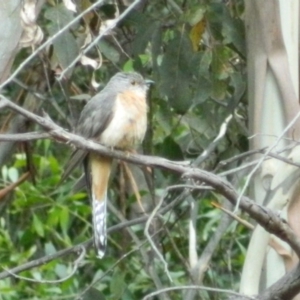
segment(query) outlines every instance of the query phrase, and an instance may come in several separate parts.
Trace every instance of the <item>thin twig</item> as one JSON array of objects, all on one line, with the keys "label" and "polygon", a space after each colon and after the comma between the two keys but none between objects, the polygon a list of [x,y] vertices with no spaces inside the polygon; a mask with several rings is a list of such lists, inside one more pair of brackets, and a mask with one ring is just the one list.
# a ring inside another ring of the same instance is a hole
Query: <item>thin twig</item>
[{"label": "thin twig", "polygon": [[197,263],[198,257],[197,250],[198,246],[197,241],[197,228],[198,208],[199,208],[198,204],[192,196],[190,195],[188,199],[189,199],[190,208],[189,229],[189,245],[188,243],[189,249],[189,258],[190,268],[192,269],[195,265]]},{"label": "thin twig", "polygon": [[27,173],[22,174],[16,182],[14,182],[0,190],[0,200],[10,192],[13,190],[22,183],[30,177],[30,172],[25,172]]},{"label": "thin twig", "polygon": [[142,298],[142,300],[147,300],[162,293],[166,293],[174,291],[183,290],[201,290],[218,293],[223,293],[236,296],[242,296],[246,299],[253,300],[251,299],[255,299],[255,297],[251,296],[242,295],[239,293],[229,290],[214,288],[202,286],[192,285],[190,286],[180,286],[165,288],[151,293]]},{"label": "thin twig", "polygon": [[218,143],[225,135],[226,134],[229,123],[231,120],[233,116],[231,113],[224,121],[221,125],[217,136],[202,153],[195,161],[193,164],[195,166],[199,166],[214,150],[218,144]]},{"label": "thin twig", "polygon": [[149,228],[151,224],[152,221],[158,212],[163,203],[164,199],[168,192],[166,191],[161,197],[159,202],[152,212],[147,221],[145,226],[144,233],[150,244],[152,248],[157,255],[159,259],[160,259],[164,266],[165,273],[166,273],[171,283],[173,281],[169,272],[167,263],[160,252],[157,248],[149,233]]},{"label": "thin twig", "polygon": [[245,227],[249,229],[254,230],[254,226],[252,224],[241,218],[234,213],[227,209],[223,207],[218,203],[214,202],[210,203],[215,207],[221,210],[241,224],[245,226]]},{"label": "thin twig", "polygon": [[10,270],[3,268],[3,269],[15,278],[31,282],[40,283],[54,284],[61,283],[67,280],[73,276],[78,269],[78,268],[80,264],[84,258],[86,253],[86,249],[82,246],[80,256],[75,260],[73,269],[72,269],[71,273],[66,276],[66,277],[56,280],[38,280],[22,276],[20,276],[14,273]]},{"label": "thin twig", "polygon": [[24,141],[30,141],[43,139],[47,139],[51,138],[50,134],[49,133],[41,132],[30,132],[26,133],[10,134],[0,134],[0,141],[15,141],[19,142]]}]

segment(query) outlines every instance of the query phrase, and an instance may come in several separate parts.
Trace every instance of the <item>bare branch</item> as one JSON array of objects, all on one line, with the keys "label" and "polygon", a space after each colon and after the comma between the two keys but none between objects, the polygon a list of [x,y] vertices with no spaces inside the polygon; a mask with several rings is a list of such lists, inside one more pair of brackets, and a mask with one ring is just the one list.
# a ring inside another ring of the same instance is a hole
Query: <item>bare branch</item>
[{"label": "bare branch", "polygon": [[236,214],[227,209],[218,203],[214,202],[210,203],[215,207],[221,210],[231,217],[233,219],[237,221],[241,224],[247,228],[251,230],[254,230],[255,227],[252,224],[245,220],[240,217]]},{"label": "bare branch", "polygon": [[209,144],[208,148],[204,150],[200,156],[195,160],[194,164],[195,166],[199,166],[215,149],[217,146],[219,142],[225,135],[226,134],[229,123],[234,115],[230,114],[221,125],[220,128],[219,133],[212,143]]},{"label": "bare branch", "polygon": [[213,288],[202,286],[193,285],[189,286],[180,286],[165,288],[151,293],[144,297],[143,298],[142,300],[147,300],[152,298],[162,293],[167,293],[172,291],[185,290],[200,290],[218,293],[223,293],[240,297],[243,297],[243,299],[255,299],[255,297],[248,296],[242,295],[236,292],[228,290],[223,289]]},{"label": "bare branch", "polygon": [[28,141],[37,140],[51,138],[51,137],[48,133],[42,132],[27,132],[29,133],[10,134],[0,134],[0,141],[17,141],[15,142]]},{"label": "bare branch", "polygon": [[161,207],[163,203],[164,199],[167,194],[167,188],[165,192],[163,195],[162,195],[159,202],[152,212],[147,221],[145,226],[144,233],[150,244],[152,248],[158,257],[161,262],[162,262],[164,266],[164,270],[170,281],[171,282],[173,282],[172,278],[168,269],[168,265],[163,256],[157,248],[154,242],[151,237],[149,232],[149,228],[153,219],[154,219]]},{"label": "bare branch", "polygon": [[[214,171],[216,174],[218,170],[227,165],[235,161],[243,159],[249,156],[251,156],[257,154],[265,154],[268,149],[269,148],[265,147],[261,149],[259,149],[251,150],[234,156],[228,159],[221,161],[215,169]],[[276,153],[272,152],[268,153],[268,154],[264,159],[266,160],[271,158],[271,157],[282,161],[286,163],[297,167],[300,168],[300,164],[280,155],[279,154],[292,149],[293,148],[298,144],[297,142],[293,141],[293,143],[276,152]],[[225,176],[250,167],[255,165],[260,161],[257,159],[234,169],[229,170],[221,173],[218,174],[224,176]]]},{"label": "bare branch", "polygon": [[40,283],[55,284],[63,282],[67,280],[73,276],[77,270],[80,264],[84,258],[86,253],[86,249],[82,246],[81,248],[81,252],[78,258],[75,260],[73,269],[72,270],[67,276],[58,280],[38,280],[29,278],[22,276],[17,275],[10,270],[6,270],[5,268],[3,269],[15,278],[31,282]]},{"label": "bare branch", "polygon": [[26,172],[15,182],[4,188],[0,190],[0,200],[10,192],[13,190],[22,183],[30,177],[30,173],[28,172]]},{"label": "bare branch", "polygon": [[51,254],[29,262],[24,264],[8,270],[6,270],[0,273],[0,279],[2,279],[13,276],[15,277],[16,274],[45,264],[51,261],[66,255],[71,254],[76,254],[81,252],[82,248],[83,248],[87,249],[91,247],[93,241],[91,239],[87,241],[78,245],[65,249],[64,249],[53,254]]}]

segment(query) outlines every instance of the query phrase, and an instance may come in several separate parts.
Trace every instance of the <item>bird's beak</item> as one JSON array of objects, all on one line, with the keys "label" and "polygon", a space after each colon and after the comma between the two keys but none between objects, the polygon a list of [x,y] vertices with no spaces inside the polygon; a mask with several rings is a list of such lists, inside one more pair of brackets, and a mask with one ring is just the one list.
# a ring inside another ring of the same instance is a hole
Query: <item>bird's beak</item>
[{"label": "bird's beak", "polygon": [[149,87],[156,82],[154,82],[154,81],[149,79],[145,79],[145,84],[146,82],[147,87]]}]

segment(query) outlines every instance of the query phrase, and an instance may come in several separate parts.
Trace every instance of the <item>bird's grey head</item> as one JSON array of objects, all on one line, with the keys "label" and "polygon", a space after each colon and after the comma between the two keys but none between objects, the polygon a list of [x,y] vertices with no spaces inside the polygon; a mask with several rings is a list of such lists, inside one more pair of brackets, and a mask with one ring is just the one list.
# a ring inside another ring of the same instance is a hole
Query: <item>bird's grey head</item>
[{"label": "bird's grey head", "polygon": [[136,92],[144,93],[145,94],[149,87],[149,85],[150,81],[144,79],[139,73],[133,72],[120,72],[116,74],[110,79],[110,80],[107,85],[107,87],[112,88],[117,92],[121,92],[125,90],[132,90]]}]

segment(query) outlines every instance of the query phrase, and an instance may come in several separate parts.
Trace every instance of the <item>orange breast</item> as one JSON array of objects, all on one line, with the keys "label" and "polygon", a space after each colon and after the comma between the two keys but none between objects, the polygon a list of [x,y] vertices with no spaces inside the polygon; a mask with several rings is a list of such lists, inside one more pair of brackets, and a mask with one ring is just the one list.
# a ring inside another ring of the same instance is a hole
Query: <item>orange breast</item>
[{"label": "orange breast", "polygon": [[100,142],[108,146],[121,148],[124,149],[128,149],[132,148],[138,144],[143,140],[146,131],[147,123],[147,106],[145,96],[147,95],[141,95],[131,91],[129,92],[120,93],[117,98],[114,110],[114,116],[108,126],[100,136]]}]

